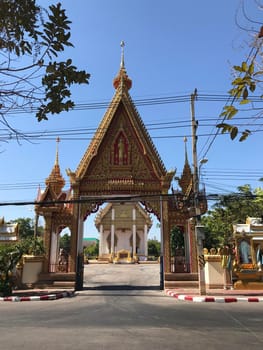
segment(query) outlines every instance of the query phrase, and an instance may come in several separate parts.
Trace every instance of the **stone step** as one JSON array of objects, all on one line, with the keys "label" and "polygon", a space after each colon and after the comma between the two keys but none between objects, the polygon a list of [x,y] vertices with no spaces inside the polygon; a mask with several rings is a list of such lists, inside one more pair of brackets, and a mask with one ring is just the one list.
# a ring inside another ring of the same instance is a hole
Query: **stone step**
[{"label": "stone step", "polygon": [[197,281],[167,281],[166,279],[165,284],[165,288],[198,288],[199,286],[199,282]]},{"label": "stone step", "polygon": [[75,282],[65,281],[40,281],[35,284],[34,283],[34,288],[45,289],[74,289],[75,287]]},{"label": "stone step", "polygon": [[70,272],[66,273],[40,273],[39,276],[39,281],[75,281],[76,274],[74,273],[76,272]]},{"label": "stone step", "polygon": [[73,288],[74,290],[75,286],[75,280],[74,282],[72,281],[73,282],[67,281],[54,281],[53,283],[53,287],[60,288]]},{"label": "stone step", "polygon": [[165,273],[165,280],[168,281],[198,281],[198,273]]}]

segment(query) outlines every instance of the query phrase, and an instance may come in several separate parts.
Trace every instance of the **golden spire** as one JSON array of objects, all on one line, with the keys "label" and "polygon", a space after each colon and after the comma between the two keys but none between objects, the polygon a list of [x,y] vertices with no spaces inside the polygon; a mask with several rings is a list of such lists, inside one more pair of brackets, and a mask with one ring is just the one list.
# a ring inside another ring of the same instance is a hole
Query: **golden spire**
[{"label": "golden spire", "polygon": [[187,137],[184,137],[185,149],[185,163],[188,163],[188,159],[187,148],[187,140],[188,142]]},{"label": "golden spire", "polygon": [[187,148],[187,139],[185,136],[184,140],[185,146],[185,162],[181,178],[180,179],[178,182],[180,186],[182,189],[183,193],[186,193],[188,189],[192,182],[192,173],[191,168],[188,161]]},{"label": "golden spire", "polygon": [[121,58],[120,69],[118,75],[114,78],[113,83],[115,89],[118,89],[120,85],[121,89],[122,88],[125,86],[128,90],[130,89],[132,85],[132,81],[128,76],[126,72],[124,61],[124,48],[125,44],[122,40],[120,45],[121,47]]},{"label": "golden spire", "polygon": [[47,186],[49,185],[54,191],[58,196],[65,184],[65,181],[61,174],[60,169],[59,163],[58,144],[60,142],[60,138],[58,136],[56,140],[57,143],[56,148],[56,152],[55,163],[48,178],[47,178],[45,182]]},{"label": "golden spire", "polygon": [[56,139],[57,146],[56,144],[56,152],[55,165],[59,165],[58,149],[58,145],[60,141],[60,139],[58,136]]}]

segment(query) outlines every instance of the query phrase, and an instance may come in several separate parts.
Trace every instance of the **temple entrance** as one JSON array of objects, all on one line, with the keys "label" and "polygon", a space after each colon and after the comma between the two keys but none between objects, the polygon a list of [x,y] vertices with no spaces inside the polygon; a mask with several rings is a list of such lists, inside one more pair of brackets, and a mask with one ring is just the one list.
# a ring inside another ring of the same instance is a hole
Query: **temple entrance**
[{"label": "temple entrance", "polygon": [[[149,232],[153,225],[152,215],[147,212],[140,203],[131,201],[127,203],[124,198],[122,201],[115,202],[115,201],[102,204],[96,213],[90,214],[86,219],[84,226],[84,235],[96,236],[99,241],[99,253],[97,257],[90,259],[86,256],[84,251],[84,269],[83,288],[94,289],[150,289],[148,290],[160,289],[160,270],[159,255],[154,259],[148,261],[148,244]],[[161,229],[156,228],[157,231]]]},{"label": "temple entrance", "polygon": [[[180,266],[187,266],[186,273],[194,275],[190,278],[195,278],[198,270],[196,244],[193,216],[193,204],[195,196],[193,192],[193,177],[185,150],[185,163],[181,178],[177,178],[179,189],[173,189],[175,170],[167,171],[135,106],[129,93],[132,83],[126,72],[124,64],[124,55],[122,46],[121,64],[119,72],[113,82],[115,94],[93,138],[75,171],[67,169],[66,173],[69,178],[70,186],[69,190],[64,190],[65,180],[61,174],[58,159],[58,145],[54,167],[46,181],[46,189],[39,192],[35,209],[37,215],[43,216],[45,221],[44,242],[46,253],[43,269],[47,280],[54,280],[56,272],[52,267],[55,261],[55,254],[57,250],[58,227],[69,227],[71,233],[70,248],[68,259],[68,275],[60,273],[59,277],[69,280],[74,283],[76,289],[82,289],[84,281],[83,232],[84,222],[89,215],[98,213],[103,203],[109,203],[105,210],[98,215],[97,224],[101,234],[100,251],[102,255],[108,255],[112,263],[125,262],[135,263],[147,259],[147,249],[146,238],[149,227],[148,214],[154,215],[160,223],[161,238],[160,271],[161,280],[165,283],[174,279],[174,274],[179,273],[179,261],[184,255],[177,255],[174,272],[171,268],[170,236],[173,226],[183,227],[186,243],[184,249],[185,262]],[[199,197],[200,214],[204,214],[207,208],[205,194],[200,192]],[[123,205],[129,205],[128,210],[123,210]],[[140,221],[136,222],[139,217]]]}]

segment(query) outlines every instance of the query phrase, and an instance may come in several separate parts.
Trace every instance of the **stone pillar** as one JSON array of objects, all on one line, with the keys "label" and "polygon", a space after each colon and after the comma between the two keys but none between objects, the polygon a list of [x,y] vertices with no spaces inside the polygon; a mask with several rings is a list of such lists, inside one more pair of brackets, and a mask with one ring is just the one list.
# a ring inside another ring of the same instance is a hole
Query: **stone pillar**
[{"label": "stone pillar", "polygon": [[111,252],[110,252],[114,257],[114,239],[115,227],[114,223],[115,217],[115,210],[116,209],[112,208],[112,214],[111,221],[112,219],[111,228]]},{"label": "stone pillar", "polygon": [[83,235],[84,223],[81,216],[80,218],[79,216],[78,221],[78,239],[77,254],[82,254],[83,252]]},{"label": "stone pillar", "polygon": [[44,235],[44,241],[45,255],[45,259],[43,265],[43,272],[45,273],[49,272],[50,258],[50,250],[51,240],[52,222],[52,214],[50,213],[45,213],[44,218],[45,222]]},{"label": "stone pillar", "polygon": [[171,266],[170,247],[170,235],[169,228],[168,209],[168,203],[166,199],[162,198],[161,202],[162,208],[162,216],[163,224],[162,222],[163,234],[163,253],[164,259],[163,257],[164,268],[164,272],[167,273],[171,272]]},{"label": "stone pillar", "polygon": [[50,255],[50,261],[49,272],[56,272],[57,257],[58,253],[58,235],[55,233],[57,232],[52,232],[51,235]]},{"label": "stone pillar", "polygon": [[[72,226],[71,235],[70,251],[69,262],[69,271],[72,272],[76,272],[77,262],[78,242],[78,235],[79,231],[78,224],[79,226],[80,208],[81,203],[74,203],[73,206]],[[79,197],[79,193],[78,184],[74,184],[73,189],[73,199],[78,201]]]},{"label": "stone pillar", "polygon": [[136,208],[133,208],[132,211],[132,215],[133,223],[132,227],[133,239],[133,257],[137,256],[136,255]]},{"label": "stone pillar", "polygon": [[144,226],[144,254],[147,258],[148,254],[148,228],[146,223]]},{"label": "stone pillar", "polygon": [[103,237],[104,239],[103,234],[103,226],[101,223],[100,227],[100,231],[99,244],[99,256],[101,256],[104,252],[104,250]]}]

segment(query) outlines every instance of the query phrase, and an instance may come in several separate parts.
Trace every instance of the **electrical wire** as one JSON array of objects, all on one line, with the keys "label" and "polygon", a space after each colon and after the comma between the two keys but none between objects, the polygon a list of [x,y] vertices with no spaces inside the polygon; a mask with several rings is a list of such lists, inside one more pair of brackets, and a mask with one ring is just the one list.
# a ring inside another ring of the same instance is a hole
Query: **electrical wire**
[{"label": "electrical wire", "polygon": [[[78,199],[60,200],[31,201],[18,201],[16,200],[12,201],[0,202],[0,206],[15,206],[38,205],[42,206],[45,205],[49,206],[52,205],[56,206],[58,205],[79,203],[77,204],[91,203],[119,202],[117,203],[125,202],[143,202],[155,200],[164,201],[175,198],[177,196],[174,194],[154,194],[152,195],[123,195],[87,196],[84,198],[82,197]],[[224,195],[215,193],[211,193],[206,195],[206,199],[209,201],[214,201],[222,199],[226,196],[229,201],[235,201],[239,199],[248,199],[252,200],[257,199],[263,199],[262,195],[242,193],[233,193]]]},{"label": "electrical wire", "polygon": [[[190,102],[190,94],[188,95],[171,96],[163,97],[157,97],[141,99],[137,99],[131,100],[135,106],[150,106],[162,104],[179,103]],[[104,109],[115,106],[113,102],[103,100],[100,102],[90,102],[76,103],[75,106],[68,112],[75,111],[82,111],[98,109]],[[26,114],[30,115],[37,112],[38,109],[37,106],[27,107],[15,107],[11,109],[6,109],[2,106],[1,113],[5,115],[13,115]],[[227,102],[229,99],[229,95],[225,94],[199,94],[198,97],[198,101],[203,102]],[[262,102],[261,96],[252,96],[250,100],[254,103],[258,103]]]},{"label": "electrical wire", "polygon": [[[16,140],[21,138],[22,139],[26,138],[30,140],[51,140],[58,135],[65,140],[87,140],[92,138],[96,130],[99,132],[103,132],[106,131],[100,128],[96,129],[97,128],[79,127],[81,128],[70,129],[72,128],[64,129],[49,130],[35,131],[25,131],[20,135],[10,131],[4,129],[0,129],[0,140],[5,141],[14,139]],[[170,130],[174,129],[178,131],[181,128],[186,128],[190,129],[190,121],[180,120],[179,121],[167,122],[149,123],[145,125],[148,131],[158,131],[158,133],[163,130]],[[214,126],[214,118],[204,118],[200,120],[199,127],[205,128],[207,127]],[[177,137],[192,136],[185,133],[182,135],[158,135],[152,134],[152,138],[175,138]],[[243,127],[248,125],[246,121],[251,119],[247,117],[243,117],[241,118],[236,118],[236,120],[241,122],[235,124]],[[254,123],[253,126],[256,127],[263,127],[263,123]],[[203,134],[199,134],[199,136],[210,136],[210,134],[204,133]],[[263,130],[258,129],[253,132],[259,132]],[[260,117],[256,119],[259,121],[263,118]],[[82,139],[81,136],[86,136]],[[70,136],[76,136],[74,137],[68,137]],[[212,121],[212,123],[208,122]]]}]

